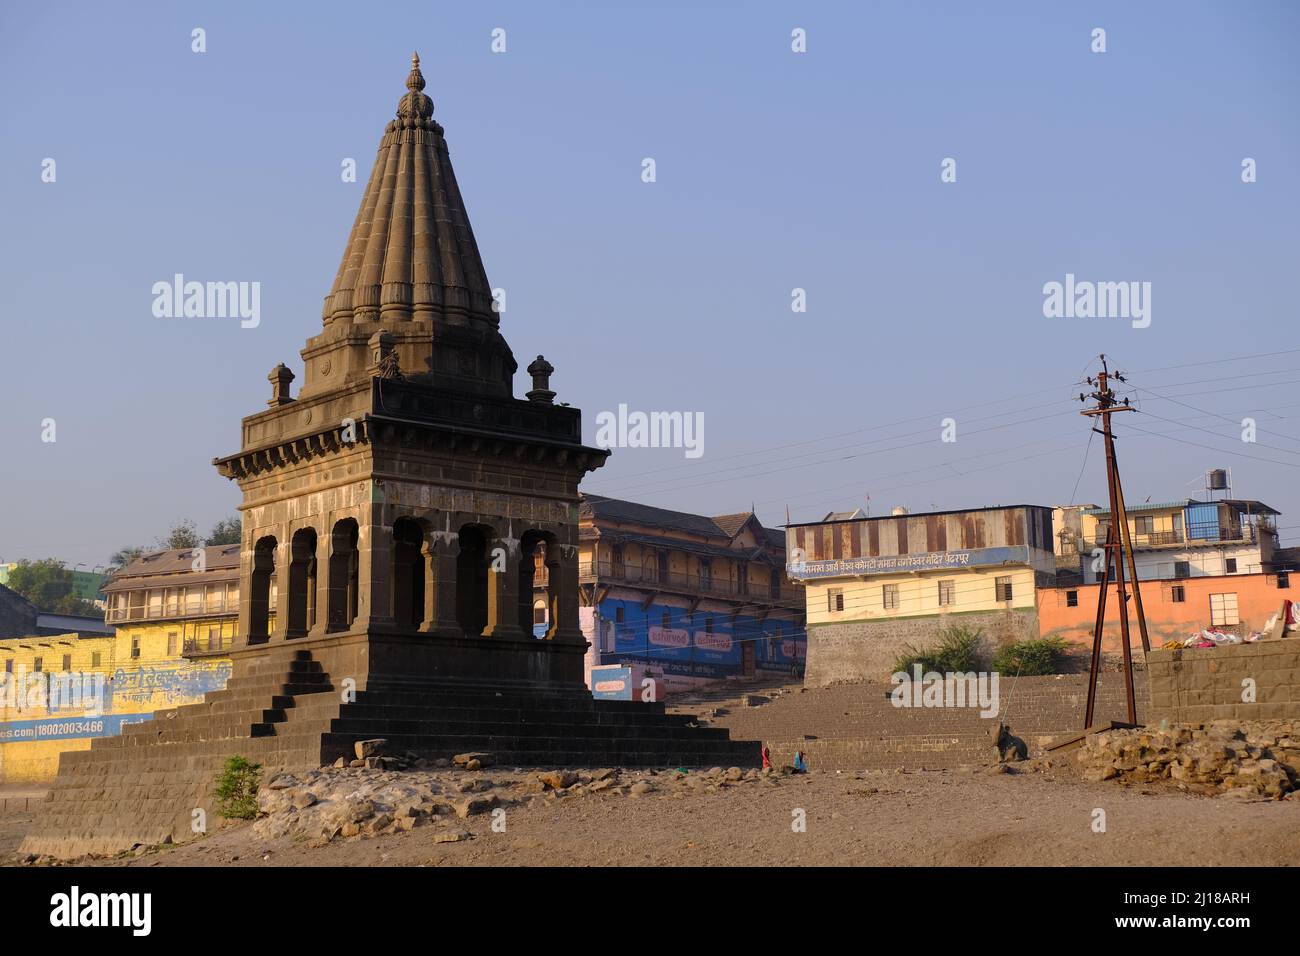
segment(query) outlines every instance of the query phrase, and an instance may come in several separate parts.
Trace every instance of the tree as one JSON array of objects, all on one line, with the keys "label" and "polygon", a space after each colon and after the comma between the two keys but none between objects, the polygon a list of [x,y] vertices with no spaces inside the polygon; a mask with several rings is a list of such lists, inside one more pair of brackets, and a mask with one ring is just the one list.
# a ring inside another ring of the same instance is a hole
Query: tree
[{"label": "tree", "polygon": [[241,518],[237,514],[216,522],[205,542],[209,546],[236,544],[240,543],[242,530]]},{"label": "tree", "polygon": [[127,546],[119,550],[110,556],[108,563],[111,567],[123,568],[142,555],[145,551],[144,547],[136,545],[137,546]]},{"label": "tree", "polygon": [[78,597],[73,594],[69,594],[58,599],[50,610],[54,613],[74,616],[103,618],[104,612],[92,602]]},{"label": "tree", "polygon": [[37,561],[21,560],[10,571],[7,586],[25,598],[42,611],[53,611],[60,600],[70,595],[73,588],[73,574],[60,561],[50,558]]},{"label": "tree", "polygon": [[193,549],[200,546],[201,542],[194,522],[189,519],[180,519],[172,527],[166,536],[158,539],[157,544],[159,548],[168,549]]}]

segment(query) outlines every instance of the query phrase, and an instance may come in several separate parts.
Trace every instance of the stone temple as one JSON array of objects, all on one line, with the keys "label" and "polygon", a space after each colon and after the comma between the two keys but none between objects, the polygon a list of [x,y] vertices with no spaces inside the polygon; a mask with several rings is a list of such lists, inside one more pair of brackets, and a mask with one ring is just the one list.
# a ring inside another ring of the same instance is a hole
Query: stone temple
[{"label": "stone temple", "polygon": [[[263,765],[265,771],[314,768],[352,754],[356,741],[383,736],[393,750],[440,758],[471,750],[491,752],[498,763],[525,766],[756,765],[759,745],[728,740],[727,731],[696,727],[653,703],[593,700],[583,683],[584,637],[578,626],[578,482],[609,454],[582,444],[580,410],[554,403],[550,364],[540,356],[528,366],[533,386],[521,400],[512,393],[517,363],[500,330],[500,319],[417,57],[380,148],[316,333],[301,352],[306,374],[298,395],[290,394],[294,374],[282,364],[272,370],[269,407],[242,420],[240,450],[213,463],[243,491],[239,631],[227,688],[62,756],[58,777],[22,852],[69,856],[189,839],[196,808],[214,818],[211,787],[225,760],[236,753]],[[548,604],[546,633],[535,636],[532,607],[541,594]]]}]

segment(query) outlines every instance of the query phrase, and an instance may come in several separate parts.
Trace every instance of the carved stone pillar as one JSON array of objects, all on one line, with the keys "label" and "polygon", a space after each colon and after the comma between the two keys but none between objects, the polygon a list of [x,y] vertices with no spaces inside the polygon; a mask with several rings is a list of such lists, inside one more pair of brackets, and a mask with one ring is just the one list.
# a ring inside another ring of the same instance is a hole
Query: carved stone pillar
[{"label": "carved stone pillar", "polygon": [[392,542],[391,529],[377,521],[361,527],[359,533],[359,590],[357,619],[353,627],[361,628],[377,625],[390,625],[394,623],[389,602],[391,594]]},{"label": "carved stone pillar", "polygon": [[517,546],[512,549],[508,543],[498,539],[490,544],[487,555],[488,577],[487,624],[484,631],[484,637],[521,639],[527,636],[519,624],[519,574],[514,562],[520,560],[519,550]]},{"label": "carved stone pillar", "polygon": [[292,548],[287,528],[276,547],[274,577],[276,582],[277,592],[275,602],[275,623],[270,638],[272,643],[285,641],[289,615],[289,605],[291,588],[290,583]]},{"label": "carved stone pillar", "polygon": [[463,633],[456,616],[456,576],[458,544],[458,535],[436,537],[427,545],[424,556],[426,563],[424,606],[424,619],[421,624],[421,631],[446,636],[457,636]]},{"label": "carved stone pillar", "polygon": [[322,636],[329,630],[330,586],[330,574],[332,550],[333,546],[332,535],[317,529],[316,568],[314,595],[314,621],[309,630],[308,637]]},{"label": "carved stone pillar", "polygon": [[579,552],[577,546],[563,545],[556,548],[559,553],[559,560],[551,569],[549,600],[554,623],[551,629],[551,639],[559,642],[578,644],[585,643],[586,639],[580,630],[578,609],[579,597]]}]

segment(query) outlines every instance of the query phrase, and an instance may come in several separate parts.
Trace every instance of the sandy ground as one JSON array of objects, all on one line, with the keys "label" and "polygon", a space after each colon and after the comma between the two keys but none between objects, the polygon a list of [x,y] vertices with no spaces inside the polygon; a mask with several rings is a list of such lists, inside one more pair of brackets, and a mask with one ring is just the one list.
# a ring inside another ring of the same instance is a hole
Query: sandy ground
[{"label": "sandy ground", "polygon": [[[783,778],[776,784],[749,783],[713,793],[664,790],[640,797],[591,794],[510,807],[504,832],[493,832],[490,815],[456,822],[474,834],[463,842],[434,844],[432,826],[373,837],[358,837],[315,848],[288,840],[259,839],[247,824],[229,826],[196,842],[100,863],[133,866],[234,866],[795,865],[1248,865],[1271,866],[1300,864],[1300,800],[1248,803],[1083,781],[1070,770],[993,775],[986,770],[905,773],[812,774]],[[9,861],[32,815],[10,813],[0,820],[0,853]],[[1093,832],[1096,809],[1105,810],[1105,833]],[[798,809],[806,813],[806,833],[791,828]]]}]

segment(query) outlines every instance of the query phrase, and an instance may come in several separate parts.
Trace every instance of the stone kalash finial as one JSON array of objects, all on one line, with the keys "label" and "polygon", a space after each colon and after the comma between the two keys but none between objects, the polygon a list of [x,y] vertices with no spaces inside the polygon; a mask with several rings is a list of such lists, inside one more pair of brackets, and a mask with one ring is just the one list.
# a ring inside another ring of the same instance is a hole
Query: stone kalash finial
[{"label": "stone kalash finial", "polygon": [[397,110],[398,117],[427,119],[431,117],[434,110],[432,100],[422,92],[425,87],[425,80],[420,70],[418,53],[412,53],[412,68],[406,82],[408,93],[403,96],[399,102]]},{"label": "stone kalash finial", "polygon": [[525,394],[528,400],[535,402],[552,403],[556,393],[549,388],[549,377],[555,370],[552,364],[545,360],[542,355],[538,355],[536,360],[527,367],[527,371],[533,378],[533,388]]},{"label": "stone kalash finial", "polygon": [[290,386],[295,377],[294,373],[281,362],[268,374],[268,380],[273,384],[273,397],[268,401],[268,405],[273,406],[282,405],[294,401],[290,393]]}]

